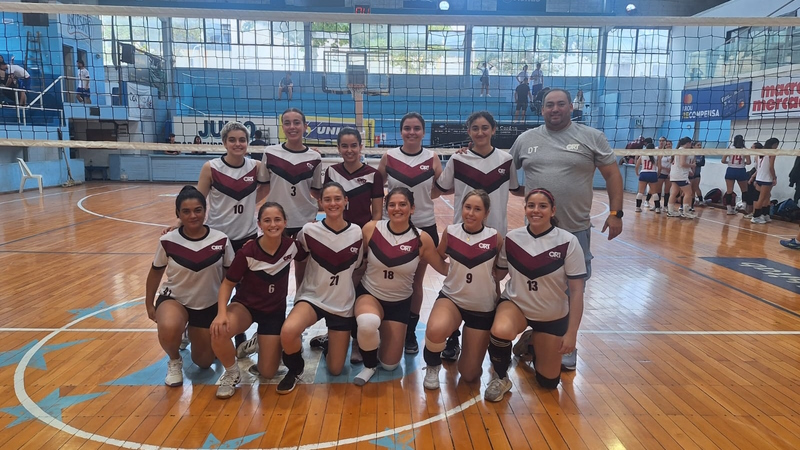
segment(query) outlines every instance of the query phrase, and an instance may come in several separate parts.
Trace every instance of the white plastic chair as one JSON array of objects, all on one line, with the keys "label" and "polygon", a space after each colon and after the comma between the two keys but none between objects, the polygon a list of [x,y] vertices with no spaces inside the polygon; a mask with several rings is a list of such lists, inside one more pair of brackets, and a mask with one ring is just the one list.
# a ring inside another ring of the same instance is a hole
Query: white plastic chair
[{"label": "white plastic chair", "polygon": [[32,174],[29,168],[23,159],[17,158],[22,174],[22,177],[20,185],[19,193],[23,193],[25,182],[29,179],[36,179],[38,182],[38,186],[40,194],[44,193],[43,192],[43,186],[42,175],[38,175]]}]

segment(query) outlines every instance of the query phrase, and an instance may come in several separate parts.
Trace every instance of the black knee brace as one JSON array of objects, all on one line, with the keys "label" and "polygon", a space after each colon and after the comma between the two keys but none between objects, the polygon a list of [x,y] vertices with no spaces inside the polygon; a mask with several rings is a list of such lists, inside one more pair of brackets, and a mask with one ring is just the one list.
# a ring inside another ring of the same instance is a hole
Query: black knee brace
[{"label": "black knee brace", "polygon": [[547,378],[542,375],[537,371],[536,374],[536,379],[539,385],[546,389],[556,389],[560,381],[560,375],[555,378],[551,379],[552,378]]}]

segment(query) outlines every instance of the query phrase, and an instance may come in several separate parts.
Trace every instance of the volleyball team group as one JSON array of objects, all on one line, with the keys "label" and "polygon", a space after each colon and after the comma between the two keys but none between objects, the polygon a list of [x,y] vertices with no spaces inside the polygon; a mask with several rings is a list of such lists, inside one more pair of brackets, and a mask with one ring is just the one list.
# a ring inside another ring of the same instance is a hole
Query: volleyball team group
[{"label": "volleyball team group", "polygon": [[[644,203],[644,209],[650,209],[649,200],[653,200],[652,212],[661,214],[661,198],[667,207],[667,216],[693,219],[697,217],[695,213],[695,204],[705,205],[705,200],[700,189],[701,170],[705,160],[704,156],[682,155],[664,155],[659,157],[651,156],[640,156],[635,159],[635,168],[639,180],[635,212],[642,212]],[[742,149],[744,154],[728,154],[723,156],[721,162],[727,165],[725,176],[726,190],[721,199],[729,215],[736,215],[736,194],[733,187],[737,183],[742,193],[742,198],[747,204],[745,218],[756,224],[764,224],[770,222],[771,190],[778,183],[775,171],[775,157],[770,155],[759,155],[754,158],[755,166],[749,173],[746,167],[751,164],[751,157],[745,153],[745,142],[742,135],[735,135],[731,146],[735,149]],[[683,136],[678,142],[678,149],[702,149],[702,143]],[[763,144],[755,141],[750,149],[777,149],[780,143],[777,138],[770,138]],[[659,140],[659,149],[673,149],[673,142],[662,136]],[[644,149],[655,149],[654,143],[648,142]],[[749,186],[753,186],[755,192],[751,194]]]},{"label": "volleyball team group", "polygon": [[[445,277],[427,321],[423,351],[425,364],[424,388],[438,390],[442,360],[456,361],[462,381],[478,382],[487,350],[491,359],[491,379],[483,394],[487,401],[500,401],[512,386],[508,373],[512,355],[512,341],[524,331],[513,352],[533,365],[539,386],[556,389],[562,369],[575,370],[577,334],[583,311],[584,282],[590,276],[589,219],[592,174],[597,166],[607,181],[612,212],[605,223],[610,239],[622,232],[622,183],[615,157],[601,132],[570,121],[571,105],[568,92],[557,90],[543,109],[557,129],[543,126],[520,135],[510,152],[495,149],[490,142],[498,124],[488,111],[475,112],[466,120],[471,147],[453,156],[443,169],[436,153],[422,146],[426,120],[417,113],[407,113],[399,123],[403,144],[384,153],[377,169],[361,162],[362,138],[357,130],[344,127],[336,137],[342,161],[322,172],[321,155],[303,143],[307,119],[296,107],[285,110],[280,119],[286,142],[266,147],[261,161],[248,157],[248,130],[238,122],[228,122],[220,133],[227,153],[204,164],[197,186],[185,186],[176,197],[177,224],[162,235],[147,279],[145,304],[149,318],[157,323],[159,342],[169,357],[165,384],[182,386],[181,337],[187,332],[194,364],[207,369],[217,358],[226,369],[218,381],[217,398],[231,398],[241,377],[237,360],[257,351],[258,359],[249,372],[268,378],[276,377],[281,361],[288,370],[276,387],[279,394],[292,392],[304,372],[302,333],[323,318],[328,332],[309,341],[310,347],[321,348],[330,375],[341,375],[351,348],[351,363],[364,363],[352,382],[364,386],[379,370],[393,371],[404,355],[420,351],[416,336],[423,296],[423,280],[428,266]],[[453,192],[454,221],[438,234],[433,199]],[[507,207],[510,195],[517,196],[523,207],[526,226],[507,231]],[[547,170],[556,188],[541,188],[533,174],[549,161],[535,158],[557,158],[564,170]],[[290,265],[294,265],[296,291],[291,311],[286,315]],[[555,213],[564,202],[561,218],[573,232],[560,227]],[[241,335],[255,322],[257,333],[247,341]],[[526,170],[526,186],[518,185],[517,167]],[[503,292],[498,283],[508,276]],[[585,167],[574,179],[575,167]],[[325,218],[315,220],[321,208]]]}]

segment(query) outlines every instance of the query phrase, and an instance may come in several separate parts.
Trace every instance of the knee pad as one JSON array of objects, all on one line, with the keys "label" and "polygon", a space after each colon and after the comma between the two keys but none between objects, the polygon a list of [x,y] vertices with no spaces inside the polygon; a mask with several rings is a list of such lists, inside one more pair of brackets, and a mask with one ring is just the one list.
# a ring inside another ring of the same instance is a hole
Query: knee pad
[{"label": "knee pad", "polygon": [[388,371],[392,371],[396,369],[399,365],[399,362],[394,364],[388,364],[381,362],[380,363],[381,367],[385,370]]},{"label": "knee pad", "polygon": [[372,350],[377,349],[380,343],[379,326],[380,328],[381,321],[380,317],[372,313],[360,314],[356,319],[358,328],[357,337],[360,348],[367,350]]},{"label": "knee pad", "polygon": [[547,378],[542,375],[537,371],[536,376],[537,383],[542,387],[546,389],[556,389],[560,381],[560,375],[555,378]]}]

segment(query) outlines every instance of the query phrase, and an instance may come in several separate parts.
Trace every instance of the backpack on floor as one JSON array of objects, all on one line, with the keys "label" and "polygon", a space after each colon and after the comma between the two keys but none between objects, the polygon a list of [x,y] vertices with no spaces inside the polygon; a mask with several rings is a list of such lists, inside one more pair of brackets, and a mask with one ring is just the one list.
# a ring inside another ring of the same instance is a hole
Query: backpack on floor
[{"label": "backpack on floor", "polygon": [[779,216],[784,218],[788,220],[795,220],[800,217],[800,208],[791,198],[779,203],[779,204],[774,207],[774,211],[773,215]]},{"label": "backpack on floor", "polygon": [[713,188],[706,193],[704,197],[707,203],[721,203],[723,194],[719,188]]}]

